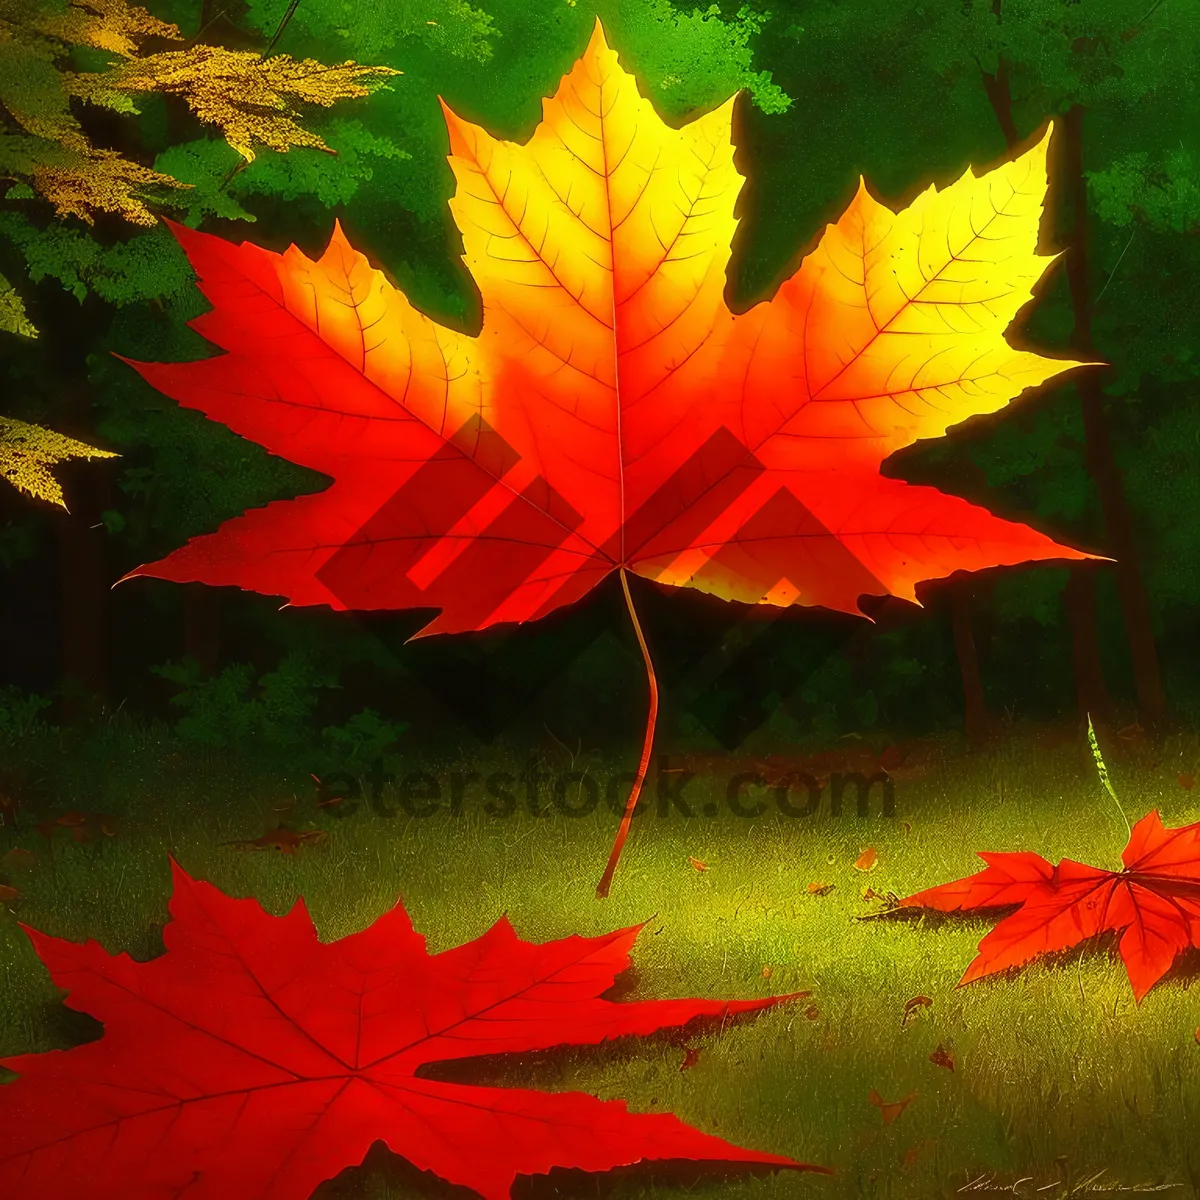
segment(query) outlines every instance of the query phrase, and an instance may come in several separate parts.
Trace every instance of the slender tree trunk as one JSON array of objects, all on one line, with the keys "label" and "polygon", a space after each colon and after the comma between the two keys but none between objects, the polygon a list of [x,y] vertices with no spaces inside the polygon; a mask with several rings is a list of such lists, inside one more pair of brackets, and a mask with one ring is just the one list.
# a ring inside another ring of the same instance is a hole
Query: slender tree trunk
[{"label": "slender tree trunk", "polygon": [[989,724],[982,678],[971,621],[971,595],[968,585],[958,582],[950,591],[951,614],[954,640],[962,681],[964,698],[965,732],[972,745],[980,745],[987,737]]},{"label": "slender tree trunk", "polygon": [[[1070,569],[1069,581],[1063,599],[1071,634],[1074,682],[1081,718],[1089,713],[1101,720],[1112,719],[1113,705],[1104,677],[1095,617],[1096,606],[1094,570],[1086,566],[1075,566]],[[1021,139],[1013,119],[1010,68],[1006,58],[999,56],[996,73],[981,72],[982,83],[1008,148],[1013,150]],[[998,18],[1001,14],[1001,0],[993,0],[992,11]]]},{"label": "slender tree trunk", "polygon": [[1071,628],[1073,672],[1078,709],[1081,718],[1089,715],[1098,723],[1110,723],[1114,715],[1114,706],[1104,677],[1097,632],[1095,578],[1094,570],[1083,565],[1071,568],[1063,599]]},{"label": "slender tree trunk", "polygon": [[[1136,536],[1112,442],[1105,409],[1102,371],[1097,368],[1082,372],[1075,381],[1083,412],[1087,465],[1098,490],[1110,550],[1116,560],[1115,572],[1131,657],[1140,718],[1149,728],[1161,724],[1168,714],[1153,630],[1152,608],[1141,571]],[[1083,168],[1082,128],[1084,108],[1074,104],[1065,115],[1063,163],[1067,191],[1071,199],[1073,226],[1067,266],[1075,322],[1073,345],[1081,355],[1093,355],[1089,282],[1087,186]]]},{"label": "slender tree trunk", "polygon": [[221,624],[220,593],[217,589],[201,584],[185,584],[183,588],[183,656],[193,659],[199,666],[204,677],[214,675],[219,670]]},{"label": "slender tree trunk", "polygon": [[[111,579],[106,563],[105,531],[100,517],[107,503],[109,482],[101,464],[84,461],[62,469],[69,512],[62,513],[56,523],[59,548],[61,674],[64,685],[62,716],[67,723],[98,714],[109,694],[108,605]],[[68,418],[63,432],[85,437],[90,415],[90,389],[85,381],[73,381],[61,411]]]},{"label": "slender tree trunk", "polygon": [[1012,114],[1012,106],[1009,66],[1006,60],[1001,56],[995,73],[980,72],[985,91],[1009,149],[1015,148],[1020,139]]}]

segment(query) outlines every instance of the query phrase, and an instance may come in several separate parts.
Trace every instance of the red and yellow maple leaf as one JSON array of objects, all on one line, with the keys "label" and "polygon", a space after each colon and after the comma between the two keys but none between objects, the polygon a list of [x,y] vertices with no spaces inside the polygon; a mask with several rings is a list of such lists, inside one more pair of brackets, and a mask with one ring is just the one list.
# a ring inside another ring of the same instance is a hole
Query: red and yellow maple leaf
[{"label": "red and yellow maple leaf", "polygon": [[[1036,253],[1050,131],[1029,151],[979,178],[970,170],[941,192],[932,187],[897,214],[860,187],[850,206],[773,298],[735,315],[723,299],[741,179],[733,164],[732,100],[676,131],[663,124],[597,27],[585,53],[563,80],[526,145],[504,142],[445,109],[457,189],[451,205],[484,309],[477,336],[443,327],[417,311],[337,229],[316,262],[293,247],[281,255],[176,227],[213,310],[191,324],[226,353],[195,363],[134,365],[157,388],[278,454],[333,478],[327,490],[250,512],[133,574],[238,587],[338,609],[436,609],[422,634],[463,632],[543,617],[619,571],[634,622],[627,572],[748,604],[815,605],[857,613],[861,595],[916,597],[916,585],[961,570],[1086,555],[956,497],[881,475],[880,465],[892,452],[1006,403],[1080,363],[1012,347],[1003,336],[1053,258]],[[648,761],[657,701],[652,668],[639,631],[651,678],[651,717],[630,813]]]},{"label": "red and yellow maple leaf", "polygon": [[1039,955],[1070,949],[1101,933],[1120,932],[1119,951],[1138,1003],[1168,970],[1178,955],[1189,946],[1200,948],[1200,823],[1168,830],[1155,810],[1135,824],[1122,857],[1123,871],[1110,871],[1065,859],[1055,866],[1033,852],[981,853],[986,869],[972,876],[914,894],[901,901],[901,906],[955,912],[1021,906],[984,937],[959,985],[1029,962]]},{"label": "red and yellow maple leaf", "polygon": [[477,940],[432,956],[399,904],[364,931],[331,943],[320,943],[302,900],[284,917],[269,916],[253,899],[232,899],[174,866],[175,887],[163,956],[146,963],[27,930],[39,955],[73,1007],[105,1022],[101,1039],[69,1050],[5,1059],[19,1079],[0,1089],[0,1192],[9,1200],[140,1200],[185,1194],[198,1200],[305,1200],[321,1182],[360,1162],[377,1139],[418,1167],[494,1200],[508,1196],[515,1178],[565,1167],[601,1171],[646,1160],[679,1159],[822,1170],[778,1156],[740,1148],[664,1114],[629,1114],[624,1103],[577,1093],[552,1093],[445,1082],[417,1074],[422,1067],[450,1060],[578,1045],[767,1008],[791,997],[741,1001],[671,1000],[616,1003],[600,998],[628,963],[638,927],[592,938],[574,936],[540,945],[522,941],[504,918]]}]

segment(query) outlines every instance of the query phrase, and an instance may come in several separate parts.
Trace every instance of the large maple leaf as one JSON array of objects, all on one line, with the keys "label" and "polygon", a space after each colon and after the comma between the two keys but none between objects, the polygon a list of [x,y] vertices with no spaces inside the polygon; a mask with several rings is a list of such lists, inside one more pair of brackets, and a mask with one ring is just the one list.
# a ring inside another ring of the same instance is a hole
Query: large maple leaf
[{"label": "large maple leaf", "polygon": [[1119,950],[1138,1003],[1188,946],[1200,948],[1200,823],[1172,829],[1164,828],[1157,811],[1151,811],[1134,826],[1122,857],[1123,871],[1110,871],[1065,859],[1055,866],[1034,852],[980,853],[988,867],[975,875],[916,893],[901,901],[901,906],[960,912],[1020,906],[984,937],[960,984],[1025,964],[1039,955],[1070,949],[1102,933],[1120,933]]},{"label": "large maple leaf", "polygon": [[[449,329],[421,314],[336,230],[317,262],[293,247],[281,255],[175,227],[213,310],[191,324],[226,353],[195,363],[134,365],[157,388],[282,456],[333,477],[327,490],[250,512],[133,574],[228,585],[339,609],[424,608],[438,611],[421,633],[452,633],[538,619],[619,572],[635,624],[627,572],[750,604],[815,605],[857,613],[861,595],[915,597],[919,582],[1003,564],[1087,556],[956,497],[881,475],[881,462],[895,451],[1005,403],[1080,363],[1012,347],[1004,334],[1053,258],[1037,253],[1050,131],[1029,151],[979,178],[969,169],[942,192],[930,187],[898,214],[871,197],[865,186],[773,298],[735,315],[723,299],[740,177],[731,145],[732,100],[678,130],[664,125],[607,45],[598,22],[586,51],[544,106],[543,119],[525,146],[502,141],[445,109],[456,189],[451,205],[484,309],[477,336]],[[619,846],[649,760],[657,693],[641,628],[651,687],[651,719]]]},{"label": "large maple leaf", "polygon": [[363,932],[321,944],[302,900],[283,918],[270,917],[253,899],[235,900],[173,866],[175,885],[163,956],[145,963],[26,930],[73,1007],[105,1022],[101,1039],[73,1049],[5,1060],[20,1078],[0,1090],[0,1194],[8,1200],[149,1200],[185,1196],[199,1200],[304,1200],[322,1182],[359,1163],[377,1139],[419,1167],[495,1200],[508,1196],[515,1177],[567,1166],[595,1172],[646,1160],[681,1159],[821,1170],[783,1157],[747,1150],[687,1126],[670,1114],[631,1114],[620,1100],[604,1102],[582,1093],[554,1093],[443,1082],[418,1073],[439,1062],[642,1035],[694,1019],[762,1010],[791,997],[741,1001],[674,1000],[616,1003],[600,998],[628,963],[638,927],[593,938],[575,936],[538,945],[522,941],[504,918],[479,939],[432,956],[399,904]]}]

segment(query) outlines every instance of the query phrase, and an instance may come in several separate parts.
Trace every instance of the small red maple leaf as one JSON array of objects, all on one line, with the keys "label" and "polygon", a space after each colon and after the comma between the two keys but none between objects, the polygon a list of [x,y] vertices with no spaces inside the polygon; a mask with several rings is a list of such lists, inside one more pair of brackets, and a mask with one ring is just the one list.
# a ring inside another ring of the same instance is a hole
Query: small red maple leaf
[{"label": "small red maple leaf", "polygon": [[1055,866],[1033,852],[979,854],[988,868],[972,876],[920,892],[901,900],[901,906],[929,908],[949,912],[1020,906],[981,940],[976,957],[960,981],[960,985],[1023,964],[1040,955],[1065,950],[1104,932],[1122,932],[1118,948],[1138,1003],[1166,972],[1180,953],[1189,946],[1200,947],[1200,823],[1172,829],[1164,828],[1157,811],[1151,811],[1134,826],[1122,857],[1124,870],[1109,871],[1065,859]]},{"label": "small red maple leaf", "polygon": [[419,1068],[447,1060],[586,1044],[769,1007],[791,997],[741,1001],[671,1000],[616,1003],[600,998],[626,966],[640,926],[593,938],[573,936],[542,944],[523,942],[504,917],[475,941],[431,956],[400,903],[364,931],[322,944],[302,900],[283,918],[269,915],[252,899],[232,899],[173,864],[175,887],[163,956],[143,964],[91,942],[79,945],[25,929],[71,1007],[104,1021],[104,1037],[64,1052],[25,1055],[3,1061],[20,1078],[0,1091],[0,1194],[7,1199],[147,1200],[186,1195],[191,1200],[305,1200],[320,1183],[359,1163],[376,1140],[416,1165],[493,1200],[508,1196],[515,1178],[566,1166],[596,1172],[649,1159],[683,1159],[827,1170],[733,1145],[685,1125],[671,1114],[629,1114],[623,1101],[601,1101],[589,1095],[448,1083],[418,1075]]}]

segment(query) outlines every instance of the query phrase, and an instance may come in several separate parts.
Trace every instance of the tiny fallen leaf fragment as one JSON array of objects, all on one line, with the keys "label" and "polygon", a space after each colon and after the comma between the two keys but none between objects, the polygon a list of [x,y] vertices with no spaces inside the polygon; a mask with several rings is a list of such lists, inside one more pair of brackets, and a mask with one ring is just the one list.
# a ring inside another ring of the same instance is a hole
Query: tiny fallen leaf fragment
[{"label": "tiny fallen leaf fragment", "polygon": [[921,1010],[930,1008],[933,1002],[931,998],[922,994],[909,999],[905,1004],[902,1021],[902,1027],[907,1025],[909,1021],[918,1015]]},{"label": "tiny fallen leaf fragment", "polygon": [[924,1153],[936,1146],[936,1139],[930,1138],[925,1138],[905,1151],[902,1162],[905,1167],[914,1165]]},{"label": "tiny fallen leaf fragment", "polygon": [[900,1100],[889,1102],[884,1100],[876,1089],[872,1088],[868,1097],[869,1102],[880,1110],[884,1125],[889,1125],[894,1122],[917,1096],[917,1091],[912,1091]]},{"label": "tiny fallen leaf fragment", "polygon": [[817,1020],[820,1016],[819,1008],[815,1005],[809,1005],[805,1011],[805,1017],[809,1020]]},{"label": "tiny fallen leaf fragment", "polygon": [[949,1070],[952,1072],[955,1070],[955,1059],[952,1051],[946,1048],[940,1042],[933,1052],[929,1055],[929,1061],[933,1064]]},{"label": "tiny fallen leaf fragment", "polygon": [[861,853],[854,863],[856,869],[864,872],[868,872],[874,870],[878,864],[878,855],[875,848],[869,847]]},{"label": "tiny fallen leaf fragment", "polygon": [[773,968],[769,965],[765,965],[762,969],[761,976],[764,979],[770,979],[773,973]]},{"label": "tiny fallen leaf fragment", "polygon": [[688,863],[698,872],[705,872],[709,869],[706,863],[699,859],[692,856],[688,856]]},{"label": "tiny fallen leaf fragment", "polygon": [[808,893],[815,896],[823,896],[828,894],[833,890],[835,885],[821,882],[810,882],[807,887]]},{"label": "tiny fallen leaf fragment", "polygon": [[72,810],[47,819],[37,824],[36,831],[50,841],[58,833],[64,833],[78,844],[84,844],[92,841],[99,837],[116,837],[117,827],[115,819],[110,814]]},{"label": "tiny fallen leaf fragment", "polygon": [[37,865],[38,857],[36,853],[27,849],[19,847],[14,847],[5,853],[0,859],[0,867],[9,870],[28,870],[33,868]]},{"label": "tiny fallen leaf fragment", "polygon": [[240,839],[222,844],[242,850],[276,850],[282,854],[293,855],[303,845],[324,843],[328,836],[325,830],[294,831],[281,824],[254,839]]}]

